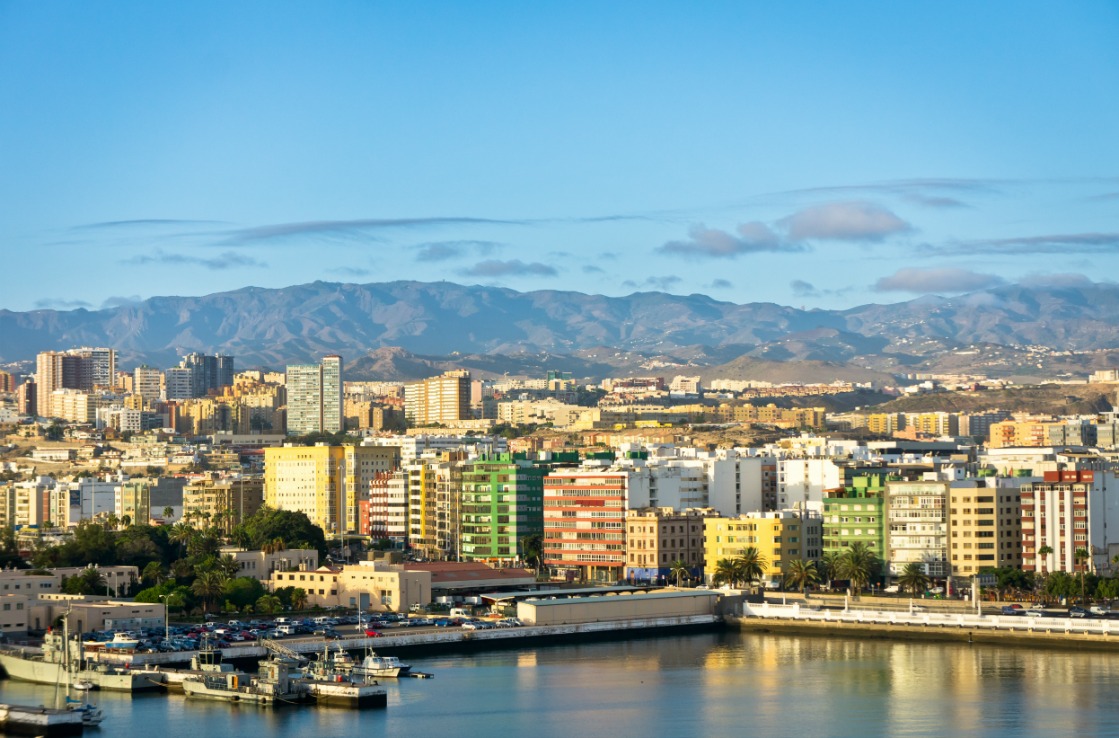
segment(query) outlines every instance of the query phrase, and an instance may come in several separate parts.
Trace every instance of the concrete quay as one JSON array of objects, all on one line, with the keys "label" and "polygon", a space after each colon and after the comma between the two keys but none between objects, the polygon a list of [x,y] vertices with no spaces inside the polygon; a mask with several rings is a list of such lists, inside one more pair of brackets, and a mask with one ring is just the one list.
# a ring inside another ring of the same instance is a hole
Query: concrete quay
[{"label": "concrete quay", "polygon": [[978,615],[973,612],[940,612],[897,610],[851,609],[842,610],[811,607],[797,602],[792,604],[744,603],[739,613],[727,616],[727,624],[744,632],[766,632],[824,636],[958,642],[1068,649],[1114,651],[1119,650],[1119,621],[1095,618],[1037,617],[1002,615]]},{"label": "concrete quay", "polygon": [[[372,649],[377,651],[447,649],[486,647],[504,647],[554,642],[558,639],[571,640],[655,635],[682,630],[713,629],[723,627],[723,619],[713,614],[572,623],[562,625],[522,626],[481,630],[464,630],[460,628],[441,628],[389,634],[374,638],[364,637],[344,638],[324,642],[333,650],[339,648],[349,651]],[[93,658],[107,663],[128,664],[133,668],[180,665],[188,662],[196,652],[140,653],[112,653],[100,652]],[[231,660],[249,660],[266,658],[269,652],[262,646],[253,644],[241,644],[222,649],[223,658]],[[285,648],[307,656],[323,653],[324,641],[320,638],[297,638],[278,640]]]}]

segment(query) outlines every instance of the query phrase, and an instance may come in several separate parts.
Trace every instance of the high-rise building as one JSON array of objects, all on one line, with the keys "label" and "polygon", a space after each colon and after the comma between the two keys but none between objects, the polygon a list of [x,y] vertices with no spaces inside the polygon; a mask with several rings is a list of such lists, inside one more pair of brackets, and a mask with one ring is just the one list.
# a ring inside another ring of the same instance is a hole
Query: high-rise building
[{"label": "high-rise building", "polygon": [[359,500],[368,498],[371,483],[381,474],[394,471],[400,464],[400,448],[390,446],[332,446],[321,444],[312,447],[287,445],[281,448],[265,448],[265,504],[274,508],[305,513],[312,523],[321,527],[328,536],[359,532]]},{"label": "high-rise building", "polygon": [[471,419],[471,384],[469,370],[451,370],[437,377],[426,379],[420,382],[405,385],[405,416],[408,424],[414,427],[435,424],[442,424]]},{"label": "high-rise building", "polygon": [[287,434],[292,435],[302,435],[319,432],[336,433],[344,429],[343,399],[342,358],[336,355],[325,356],[321,364],[288,365],[286,372],[285,384],[287,396]]},{"label": "high-rise building", "polygon": [[191,353],[181,358],[180,367],[190,369],[192,373],[192,397],[204,397],[212,391],[219,391],[223,386],[233,386],[234,368],[234,361],[233,357],[221,355],[208,355],[196,353]]},{"label": "high-rise building", "polygon": [[165,398],[169,401],[187,400],[195,396],[194,371],[188,367],[175,367],[168,369],[164,372],[165,384]]},{"label": "high-rise building", "polygon": [[520,544],[524,537],[543,534],[543,480],[546,470],[526,460],[514,459],[509,453],[495,456],[485,456],[465,464],[462,473],[462,505],[461,510],[462,532],[461,556],[463,560],[511,563],[521,558]]},{"label": "high-rise building", "polygon": [[163,372],[157,368],[142,365],[135,368],[133,375],[133,393],[138,395],[144,399],[146,403],[152,403],[161,399],[162,394]]},{"label": "high-rise building", "polygon": [[49,351],[38,354],[36,362],[36,402],[38,413],[45,415],[50,413],[50,396],[56,389],[71,389],[90,392],[96,387],[113,387],[115,377],[115,350],[108,348],[96,348],[84,347],[65,351]]}]

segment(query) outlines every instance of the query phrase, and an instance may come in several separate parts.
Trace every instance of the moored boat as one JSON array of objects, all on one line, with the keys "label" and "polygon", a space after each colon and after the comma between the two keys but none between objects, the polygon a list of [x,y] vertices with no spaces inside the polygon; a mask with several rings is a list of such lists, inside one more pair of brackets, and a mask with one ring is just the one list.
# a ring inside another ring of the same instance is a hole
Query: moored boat
[{"label": "moored boat", "polygon": [[[47,632],[41,649],[26,647],[0,647],[0,665],[11,679],[49,685],[62,684],[70,680],[74,683],[88,683],[92,689],[129,692],[148,691],[162,689],[163,676],[154,671],[121,668],[104,663],[90,662],[81,667],[77,658],[67,660],[63,636],[55,632]],[[75,667],[68,672],[67,663]]]},{"label": "moored boat", "polygon": [[411,665],[402,663],[396,656],[382,656],[373,651],[369,651],[361,662],[354,665],[352,673],[357,676],[372,678],[395,678],[409,676],[411,669]]},{"label": "moored boat", "polygon": [[301,704],[311,701],[312,696],[308,687],[292,677],[292,663],[284,658],[273,658],[261,663],[260,672],[256,677],[235,671],[215,672],[187,678],[182,683],[182,688],[187,697],[207,699],[236,703],[246,703],[269,707],[291,704]]},{"label": "moored boat", "polygon": [[309,690],[318,705],[358,708],[387,707],[387,691],[374,680],[352,674],[353,662],[348,653],[341,649],[333,654],[325,647],[322,655],[301,671],[299,679]]}]

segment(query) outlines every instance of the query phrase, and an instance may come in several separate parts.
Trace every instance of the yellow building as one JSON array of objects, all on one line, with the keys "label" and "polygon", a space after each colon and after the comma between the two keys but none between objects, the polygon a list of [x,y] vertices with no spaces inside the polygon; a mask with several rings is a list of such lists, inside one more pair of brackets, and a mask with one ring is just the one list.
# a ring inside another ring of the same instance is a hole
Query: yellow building
[{"label": "yellow building", "polygon": [[281,448],[265,448],[264,502],[271,507],[305,513],[312,523],[322,528],[327,536],[356,533],[358,529],[358,501],[369,494],[370,484],[377,474],[391,472],[400,467],[400,448],[392,446],[332,446],[321,444],[314,446],[295,446],[288,444]]},{"label": "yellow building", "polygon": [[756,549],[765,562],[762,578],[762,582],[776,582],[783,579],[788,563],[795,559],[804,558],[804,522],[800,514],[794,511],[753,512],[734,517],[709,517],[704,519],[704,578],[709,583],[713,583],[718,561],[725,559],[732,560],[741,556],[744,550],[751,547]]}]

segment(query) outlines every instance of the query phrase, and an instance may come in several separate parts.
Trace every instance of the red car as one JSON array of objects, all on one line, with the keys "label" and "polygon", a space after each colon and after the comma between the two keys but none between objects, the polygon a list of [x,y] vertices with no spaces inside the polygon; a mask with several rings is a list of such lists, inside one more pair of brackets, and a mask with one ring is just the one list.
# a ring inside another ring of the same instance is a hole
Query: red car
[{"label": "red car", "polygon": [[382,633],[376,630],[371,629],[367,629],[363,632],[365,632],[366,637],[369,637],[373,638],[378,637],[382,637]]}]

